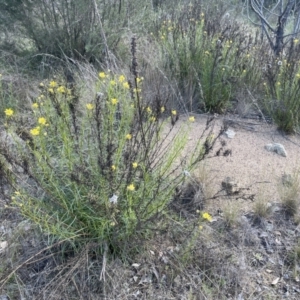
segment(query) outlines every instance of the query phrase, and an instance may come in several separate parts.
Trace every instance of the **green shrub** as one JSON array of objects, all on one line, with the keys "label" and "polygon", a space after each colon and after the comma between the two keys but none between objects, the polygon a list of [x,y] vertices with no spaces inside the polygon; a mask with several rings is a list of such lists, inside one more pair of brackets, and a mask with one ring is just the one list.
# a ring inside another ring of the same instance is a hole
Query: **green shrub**
[{"label": "green shrub", "polygon": [[224,17],[226,9],[220,2],[217,10],[215,6],[210,6],[196,5],[197,0],[194,3],[182,8],[170,18],[163,21],[157,34],[158,43],[161,44],[163,59],[168,74],[178,82],[178,87],[190,110],[199,109],[204,111],[223,113],[231,106],[231,101],[235,94],[244,83],[250,86],[256,86],[258,81],[258,70],[261,68],[255,68],[255,61],[252,53],[257,43],[257,39],[254,40],[239,24],[225,17]]},{"label": "green shrub", "polygon": [[187,170],[192,170],[198,161],[202,160],[211,148],[202,146],[200,139],[194,154],[187,156],[183,152],[187,139],[188,123],[194,121],[193,117],[172,136],[172,143],[168,142],[169,135],[174,132],[179,113],[175,110],[167,110],[165,104],[143,103],[140,94],[142,80],[136,76],[130,82],[122,75],[100,72],[99,79],[95,85],[94,99],[86,102],[75,88],[69,88],[56,80],[42,86],[43,92],[32,105],[28,118],[31,122],[30,128],[19,127],[16,114],[9,109],[5,110],[7,128],[17,146],[17,153],[10,151],[9,144],[2,143],[0,153],[10,163],[22,167],[24,174],[22,181],[15,185],[14,203],[20,208],[21,212],[48,233],[62,239],[87,240],[96,240],[107,244],[115,253],[134,246],[128,242],[131,238],[142,239],[157,225],[159,218],[167,213],[167,207],[177,188],[184,179]]},{"label": "green shrub", "polygon": [[29,51],[40,54],[34,58],[39,59],[43,58],[44,67],[48,67],[52,68],[61,63],[61,59],[82,60],[93,63],[98,62],[112,64],[117,50],[118,44],[121,40],[126,28],[131,28],[135,21],[137,29],[144,26],[141,25],[143,19],[149,12],[144,11],[144,4],[139,1],[132,1],[126,4],[121,1],[118,4],[105,1],[83,0],[78,0],[66,1],[62,0],[54,1],[39,0],[9,1],[0,0],[0,24],[5,30],[7,37],[1,36],[3,46],[6,45],[7,51],[21,52],[17,49]]},{"label": "green shrub", "polygon": [[290,44],[287,48],[287,53],[285,57],[277,58],[273,58],[269,65],[265,69],[265,80],[264,84],[265,88],[265,108],[272,117],[279,129],[287,133],[294,133],[299,127],[299,121],[300,105],[299,101],[300,93],[300,80],[299,55],[300,47],[298,44],[298,40],[292,40]]}]

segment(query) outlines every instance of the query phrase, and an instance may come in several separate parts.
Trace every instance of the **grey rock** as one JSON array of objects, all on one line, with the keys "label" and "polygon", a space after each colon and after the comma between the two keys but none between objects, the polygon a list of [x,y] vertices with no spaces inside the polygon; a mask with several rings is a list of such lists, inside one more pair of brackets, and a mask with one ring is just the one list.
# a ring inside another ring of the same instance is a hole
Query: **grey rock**
[{"label": "grey rock", "polygon": [[234,138],[235,134],[236,134],[232,129],[228,129],[225,133],[226,136],[231,139]]},{"label": "grey rock", "polygon": [[287,157],[287,153],[283,145],[279,143],[271,143],[273,144],[269,144],[265,145],[265,149],[268,151],[276,153],[284,157]]}]

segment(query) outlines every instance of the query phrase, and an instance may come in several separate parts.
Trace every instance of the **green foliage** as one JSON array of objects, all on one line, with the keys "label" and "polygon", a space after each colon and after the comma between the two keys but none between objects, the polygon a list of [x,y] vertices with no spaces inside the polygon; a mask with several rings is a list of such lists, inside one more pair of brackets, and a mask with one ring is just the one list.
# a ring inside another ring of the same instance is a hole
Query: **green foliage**
[{"label": "green foliage", "polygon": [[28,180],[15,187],[14,203],[18,206],[23,214],[37,224],[45,231],[61,239],[90,240],[96,239],[110,245],[110,249],[117,252],[133,246],[127,243],[131,238],[142,239],[154,228],[158,219],[167,213],[167,207],[173,196],[176,188],[184,179],[184,170],[190,170],[210,151],[199,143],[192,156],[181,156],[187,140],[188,123],[179,130],[172,139],[172,145],[165,140],[174,129],[179,116],[176,110],[167,111],[164,104],[152,103],[143,103],[140,96],[143,79],[136,77],[130,82],[122,75],[100,72],[99,79],[95,85],[94,99],[87,104],[75,88],[68,87],[57,81],[42,84],[42,93],[32,105],[32,110],[29,118],[33,120],[30,128],[20,129],[15,112],[6,109],[7,126],[18,147],[18,154],[14,155],[8,150],[9,146],[4,144],[0,149],[3,156],[9,161],[22,167]]},{"label": "green foliage", "polygon": [[[226,17],[224,7],[220,4],[217,10],[215,6],[205,7],[193,3],[183,8],[170,19],[164,20],[161,25],[161,29],[157,32],[158,41],[162,45],[163,59],[165,63],[165,68],[169,71],[169,75],[177,80],[180,91],[189,104],[189,109],[200,109],[205,111],[222,113],[226,111],[230,106],[232,98],[239,87],[246,81],[254,87],[257,82],[257,70],[255,70],[251,53],[253,45],[253,40],[240,29],[240,25],[232,21]],[[196,101],[197,107],[192,104]]]},{"label": "green foliage", "polygon": [[15,46],[11,45],[11,51],[15,48],[23,48],[24,41],[28,47],[43,56],[48,54],[45,64],[49,63],[53,64],[53,58],[69,58],[91,62],[104,62],[108,51],[115,53],[121,36],[124,32],[124,28],[132,26],[131,16],[138,23],[141,18],[136,16],[141,12],[142,8],[139,1],[131,1],[127,6],[121,1],[117,4],[105,1],[83,0],[63,1],[65,0],[54,1],[40,0],[10,1],[0,0],[0,24],[5,30],[6,34],[5,41],[14,41]]},{"label": "green foliage", "polygon": [[299,128],[299,121],[300,105],[299,101],[300,93],[300,75],[299,56],[300,46],[293,40],[287,50],[287,56],[285,57],[273,59],[265,69],[265,80],[264,84],[265,88],[265,107],[268,112],[273,118],[279,129],[287,133],[293,133]]}]

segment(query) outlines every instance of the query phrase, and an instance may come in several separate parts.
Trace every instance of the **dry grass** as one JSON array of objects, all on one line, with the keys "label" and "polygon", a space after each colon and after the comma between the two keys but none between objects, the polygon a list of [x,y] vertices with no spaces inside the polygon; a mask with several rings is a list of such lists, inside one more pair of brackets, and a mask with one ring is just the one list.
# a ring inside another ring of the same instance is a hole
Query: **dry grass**
[{"label": "dry grass", "polygon": [[279,185],[279,192],[280,198],[285,209],[287,213],[293,216],[297,215],[299,211],[300,199],[300,190],[299,171],[296,171],[292,174],[284,174]]}]

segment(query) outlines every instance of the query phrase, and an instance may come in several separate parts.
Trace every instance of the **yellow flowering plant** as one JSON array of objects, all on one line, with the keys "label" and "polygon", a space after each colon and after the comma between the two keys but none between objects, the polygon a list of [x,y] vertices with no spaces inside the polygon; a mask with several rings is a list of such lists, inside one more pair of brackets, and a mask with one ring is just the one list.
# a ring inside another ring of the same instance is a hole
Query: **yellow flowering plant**
[{"label": "yellow flowering plant", "polygon": [[[53,89],[53,93],[47,93],[37,107],[33,107],[31,114],[34,125],[27,129],[29,134],[22,136],[25,140],[24,147],[19,147],[26,172],[30,172],[31,178],[36,179],[33,189],[27,189],[26,183],[17,188],[21,195],[15,195],[14,201],[24,216],[30,219],[46,232],[60,239],[72,239],[83,243],[95,239],[103,241],[117,254],[124,252],[124,243],[137,236],[142,240],[146,233],[153,232],[157,219],[167,213],[177,187],[184,182],[185,177],[183,173],[178,175],[178,162],[190,170],[209,153],[204,151],[200,139],[195,151],[191,151],[189,156],[184,156],[183,151],[188,139],[188,124],[184,123],[172,138],[172,143],[161,146],[175,128],[168,118],[162,117],[166,109],[166,103],[156,102],[147,102],[141,99],[139,93],[132,93],[131,89],[124,88],[124,84],[132,84],[132,88],[138,88],[137,72],[132,79],[110,72],[100,72],[93,91],[89,90],[94,96],[86,102],[79,89],[68,93],[57,90],[64,85],[52,81],[44,86]],[[180,114],[176,111],[175,118],[175,123]],[[8,115],[14,113],[7,110]]]}]

